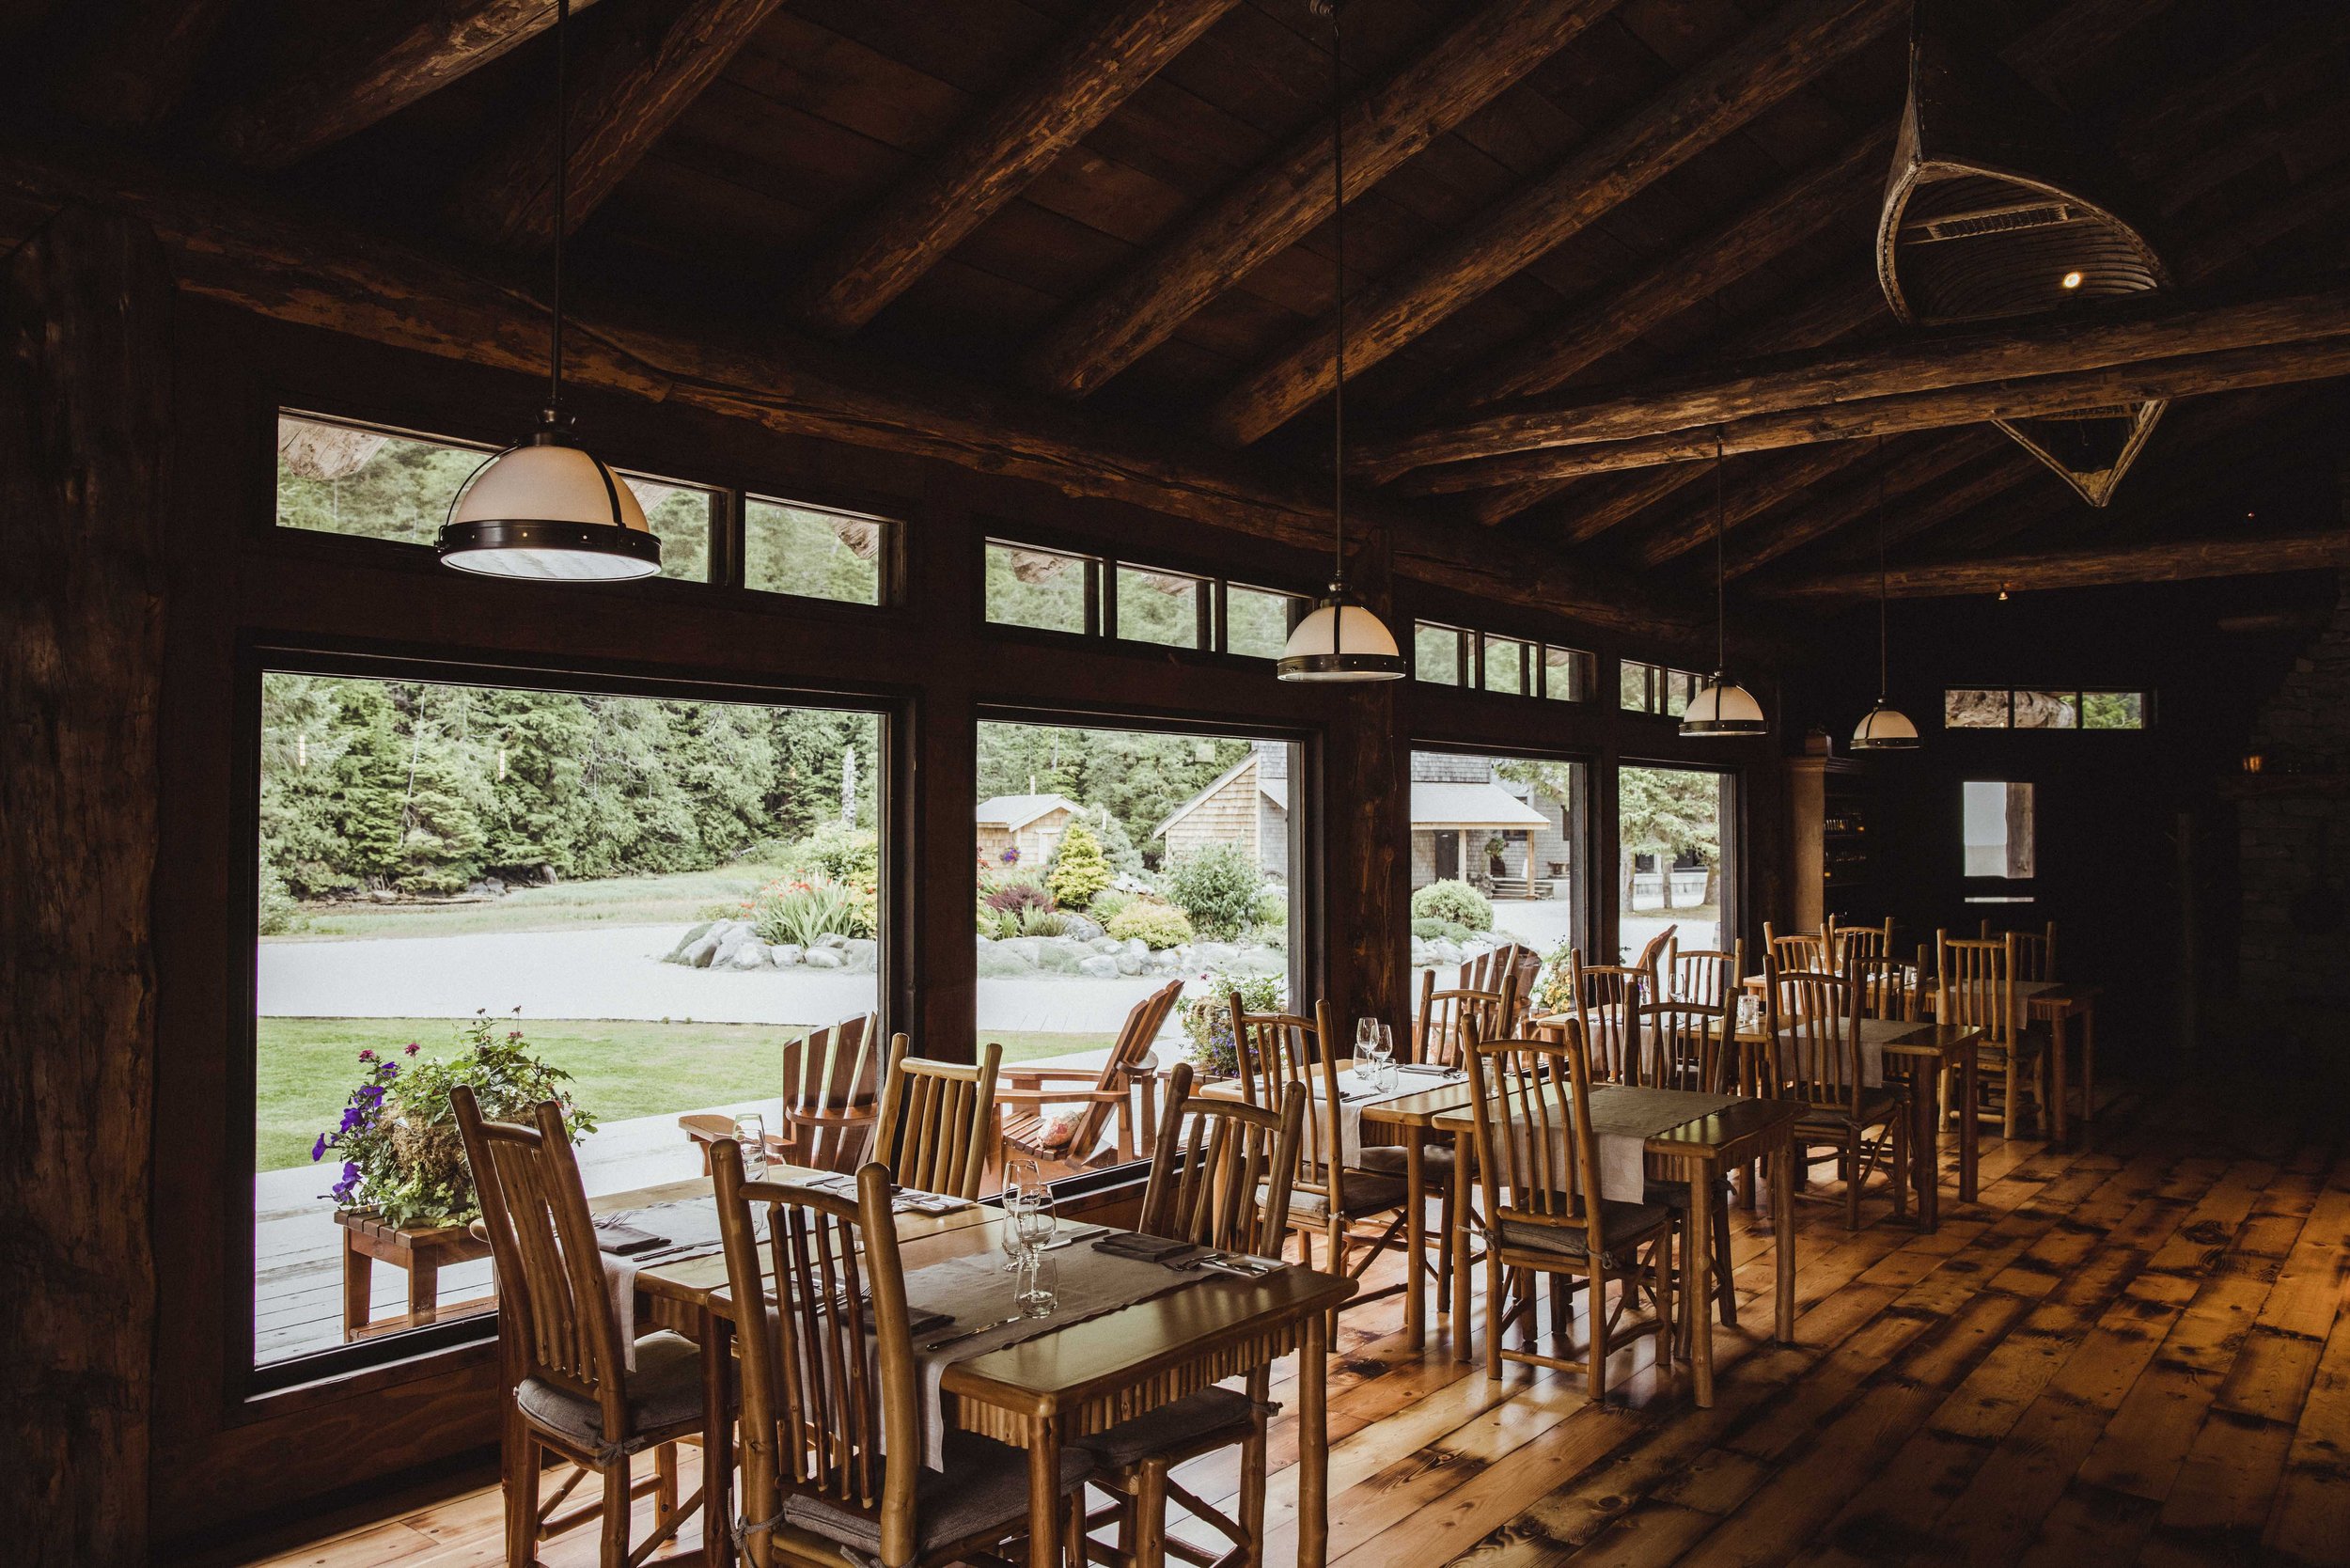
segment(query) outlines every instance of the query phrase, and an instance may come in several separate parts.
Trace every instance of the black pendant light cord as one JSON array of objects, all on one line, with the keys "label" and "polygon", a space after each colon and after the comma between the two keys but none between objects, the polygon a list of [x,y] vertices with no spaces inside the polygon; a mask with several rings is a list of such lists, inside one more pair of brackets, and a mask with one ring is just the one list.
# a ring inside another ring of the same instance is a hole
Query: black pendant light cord
[{"label": "black pendant light cord", "polygon": [[1889,657],[1888,580],[1885,524],[1886,475],[1883,456],[1884,439],[1881,434],[1876,440],[1877,451],[1876,538],[1880,570],[1880,706],[1885,703],[1888,694]]},{"label": "black pendant light cord", "polygon": [[554,251],[553,257],[549,414],[550,423],[559,422],[563,383],[564,319],[564,257],[567,225],[569,135],[567,55],[570,0],[557,0],[556,32],[556,166],[553,197]]},{"label": "black pendant light cord", "polygon": [[[1724,538],[1725,533],[1724,444],[1722,432],[1717,426],[1715,472],[1716,497],[1716,512],[1717,641],[1716,679],[1718,683],[1727,674],[1726,647],[1726,588]],[[1719,697],[1717,688],[1716,708],[1718,713]]]},{"label": "black pendant light cord", "polygon": [[1333,229],[1335,263],[1333,431],[1335,583],[1344,580],[1344,393],[1346,375],[1345,187],[1343,159],[1345,85],[1342,61],[1342,0],[1327,0],[1332,24],[1333,112],[1332,119],[1334,190]]}]

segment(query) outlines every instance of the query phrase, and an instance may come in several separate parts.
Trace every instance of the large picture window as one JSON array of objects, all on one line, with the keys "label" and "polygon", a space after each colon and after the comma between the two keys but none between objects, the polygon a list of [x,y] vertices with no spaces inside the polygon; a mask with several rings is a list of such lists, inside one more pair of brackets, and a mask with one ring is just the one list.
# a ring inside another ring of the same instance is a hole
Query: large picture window
[{"label": "large picture window", "polygon": [[486,1100],[567,1096],[580,1126],[578,1156],[589,1195],[697,1175],[701,1158],[678,1119],[759,1110],[778,1128],[782,1046],[795,1034],[876,1008],[882,920],[882,721],[870,713],[384,679],[279,669],[262,675],[254,1132],[255,1362],[261,1367],[489,1309],[488,1262],[459,1228],[469,1215],[461,1152],[445,1116],[449,1085],[472,1081]]},{"label": "large picture window", "polygon": [[1618,800],[1620,962],[1631,962],[1652,939],[1670,928],[1681,950],[1727,950],[1725,935],[1738,929],[1727,911],[1735,892],[1734,775],[1690,769],[1628,765],[1620,769]]},{"label": "large picture window", "polygon": [[1588,766],[1569,760],[1416,750],[1411,759],[1409,868],[1412,890],[1409,949],[1416,1005],[1423,976],[1433,975],[1436,989],[1462,985],[1466,968],[1499,949],[1514,944],[1536,953],[1547,970],[1565,975],[1569,949],[1585,949]]}]

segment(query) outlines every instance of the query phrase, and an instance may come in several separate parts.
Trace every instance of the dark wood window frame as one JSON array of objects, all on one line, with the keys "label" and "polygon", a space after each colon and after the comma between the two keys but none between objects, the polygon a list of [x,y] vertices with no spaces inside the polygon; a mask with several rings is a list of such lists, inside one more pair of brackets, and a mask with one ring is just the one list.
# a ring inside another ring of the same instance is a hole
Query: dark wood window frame
[{"label": "dark wood window frame", "polygon": [[[1250,577],[1230,576],[1212,569],[1168,560],[1163,553],[1146,561],[1108,551],[1098,543],[1063,540],[1050,531],[1018,527],[1012,534],[984,519],[979,537],[978,627],[982,635],[1090,645],[1118,655],[1229,661],[1258,668],[1274,662],[1269,656],[1230,651],[1229,644],[1229,593],[1237,588],[1289,600],[1288,624],[1292,630],[1313,603],[1311,595]],[[986,604],[986,553],[991,549],[1026,550],[1068,557],[1083,563],[1086,597],[1084,632],[1029,626],[991,619]],[[1195,647],[1166,644],[1118,635],[1119,575],[1123,570],[1195,580],[1203,589],[1196,597],[1199,639]]]}]

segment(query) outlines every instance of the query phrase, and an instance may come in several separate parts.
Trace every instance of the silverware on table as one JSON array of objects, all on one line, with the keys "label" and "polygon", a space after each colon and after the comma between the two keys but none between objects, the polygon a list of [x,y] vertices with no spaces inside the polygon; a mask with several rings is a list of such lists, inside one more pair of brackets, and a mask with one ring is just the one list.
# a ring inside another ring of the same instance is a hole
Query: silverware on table
[{"label": "silverware on table", "polygon": [[919,1348],[925,1352],[934,1352],[1002,1327],[1023,1321],[1026,1314],[1016,1312],[1002,1319],[925,1342]]}]

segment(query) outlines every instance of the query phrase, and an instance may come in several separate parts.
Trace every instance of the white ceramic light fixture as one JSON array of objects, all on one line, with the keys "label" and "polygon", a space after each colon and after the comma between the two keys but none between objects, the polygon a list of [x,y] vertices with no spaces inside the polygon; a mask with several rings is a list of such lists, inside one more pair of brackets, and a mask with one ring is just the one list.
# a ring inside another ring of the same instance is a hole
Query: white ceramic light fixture
[{"label": "white ceramic light fixture", "polygon": [[1756,698],[1728,676],[1726,653],[1726,581],[1723,542],[1724,530],[1723,445],[1717,430],[1716,470],[1716,558],[1717,654],[1715,671],[1693,695],[1681,721],[1679,734],[1691,737],[1716,737],[1765,734],[1768,723]]},{"label": "white ceramic light fixture", "polygon": [[558,0],[556,28],[556,163],[554,184],[554,249],[549,400],[536,431],[484,462],[456,494],[436,541],[441,560],[454,569],[485,575],[571,581],[616,580],[654,575],[661,570],[661,546],[630,488],[611,468],[578,445],[563,404],[563,258],[567,227],[569,128],[566,37],[571,0]]},{"label": "white ceramic light fixture", "polygon": [[1919,732],[1911,718],[1889,703],[1888,676],[1889,641],[1888,625],[1888,595],[1884,522],[1885,470],[1881,436],[1878,441],[1877,539],[1880,560],[1880,691],[1876,702],[1857,725],[1851,741],[1852,750],[1905,750],[1918,748],[1921,744]]},{"label": "white ceramic light fixture", "polygon": [[1325,0],[1332,23],[1335,326],[1335,384],[1333,391],[1334,572],[1327,592],[1292,631],[1276,668],[1281,682],[1367,682],[1395,680],[1406,675],[1406,666],[1394,635],[1379,617],[1347,588],[1344,573],[1344,493],[1345,478],[1343,404],[1346,375],[1343,137],[1344,85],[1340,8],[1344,0]]}]

